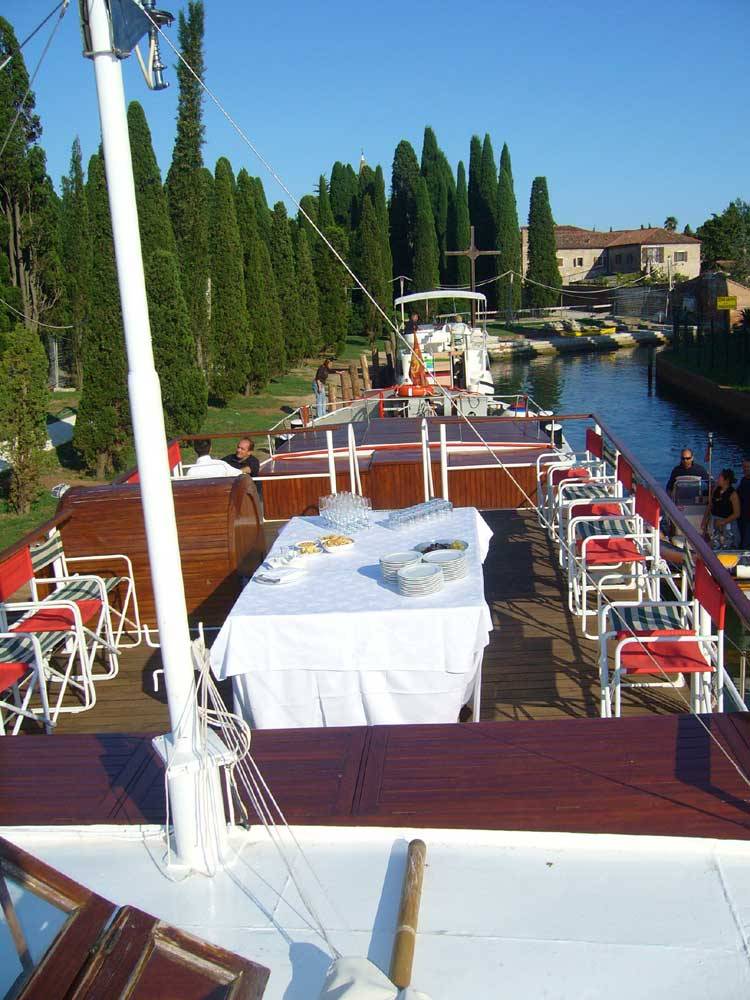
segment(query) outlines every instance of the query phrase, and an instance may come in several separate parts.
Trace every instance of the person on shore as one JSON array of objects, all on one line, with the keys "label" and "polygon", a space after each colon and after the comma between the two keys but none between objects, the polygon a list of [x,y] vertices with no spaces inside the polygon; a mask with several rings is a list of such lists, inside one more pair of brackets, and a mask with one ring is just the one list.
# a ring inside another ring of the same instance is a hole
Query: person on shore
[{"label": "person on shore", "polygon": [[243,437],[238,442],[234,453],[224,457],[223,461],[238,473],[245,473],[249,474],[254,478],[259,475],[260,469],[260,464],[258,458],[253,454],[254,448],[254,443],[251,438]]},{"label": "person on shore", "polygon": [[737,487],[740,503],[740,517],[739,521],[740,539],[740,546],[744,549],[750,549],[750,457],[745,457],[742,462],[743,475]]},{"label": "person on shore", "polygon": [[681,451],[681,456],[680,463],[673,468],[666,486],[666,492],[671,496],[675,484],[675,480],[679,477],[684,476],[700,476],[702,480],[708,482],[709,478],[707,470],[701,465],[694,461],[692,449],[684,446]]},{"label": "person on shore", "polygon": [[326,384],[330,371],[330,359],[325,359],[321,365],[317,368],[312,386],[315,395],[316,411],[316,416],[319,418],[325,416],[326,408]]},{"label": "person on shore", "polygon": [[408,338],[413,336],[418,331],[420,316],[415,310],[411,315],[404,328],[404,337]]},{"label": "person on shore", "polygon": [[716,485],[711,495],[711,502],[704,516],[702,526],[704,534],[714,549],[735,549],[739,547],[739,530],[740,502],[738,492],[734,487],[735,475],[731,469],[725,468],[719,474]]},{"label": "person on shore", "polygon": [[189,467],[186,474],[188,478],[212,478],[236,476],[238,471],[222,460],[213,458],[210,453],[212,444],[208,438],[193,441],[193,446],[197,457],[196,462],[193,466]]}]

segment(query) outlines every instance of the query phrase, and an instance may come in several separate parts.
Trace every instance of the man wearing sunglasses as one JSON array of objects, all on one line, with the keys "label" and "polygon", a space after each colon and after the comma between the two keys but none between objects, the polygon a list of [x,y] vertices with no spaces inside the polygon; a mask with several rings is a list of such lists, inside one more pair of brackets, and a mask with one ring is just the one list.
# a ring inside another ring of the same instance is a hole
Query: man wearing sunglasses
[{"label": "man wearing sunglasses", "polygon": [[694,461],[692,449],[683,446],[681,453],[680,463],[673,468],[666,486],[666,490],[670,497],[674,487],[676,479],[681,476],[700,476],[706,483],[709,479],[708,473],[704,467]]}]

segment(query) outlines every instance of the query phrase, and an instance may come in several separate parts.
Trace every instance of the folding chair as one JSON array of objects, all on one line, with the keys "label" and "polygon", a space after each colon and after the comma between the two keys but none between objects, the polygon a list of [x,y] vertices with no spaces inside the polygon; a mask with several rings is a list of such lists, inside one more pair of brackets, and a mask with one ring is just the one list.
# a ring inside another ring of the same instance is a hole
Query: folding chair
[{"label": "folding chair", "polygon": [[[49,656],[57,644],[66,640],[58,634],[52,633],[37,634],[8,632],[0,634],[0,736],[7,734],[5,715],[10,714],[16,717],[11,731],[11,735],[17,735],[25,718],[43,722],[47,734],[51,733],[54,725],[50,714],[45,677],[45,645]],[[30,706],[34,691],[38,692],[41,705],[40,709],[35,710]],[[9,693],[12,700],[6,700]]]},{"label": "folding chair", "polygon": [[[131,560],[125,554],[102,554],[94,556],[66,557],[61,533],[54,527],[46,539],[31,546],[31,557],[34,574],[32,593],[35,598],[43,599],[54,594],[55,599],[74,600],[103,598],[108,606],[110,620],[115,620],[111,640],[117,650],[134,648],[142,642],[142,631]],[[82,574],[70,568],[79,565],[89,567],[96,571],[98,565],[106,572],[119,564],[123,565],[122,575]],[[123,635],[128,636],[128,641],[123,641]]]},{"label": "folding chair", "polygon": [[[597,639],[587,629],[589,617],[597,617],[597,610],[588,609],[588,597],[591,592],[602,593],[601,577],[608,574],[610,579],[609,589],[636,590],[639,599],[656,596],[654,585],[649,579],[649,574],[658,571],[660,510],[657,498],[639,483],[636,487],[633,515],[617,517],[572,518],[569,527],[570,546],[568,556],[568,602],[570,611],[581,617],[583,634],[588,638]],[[622,571],[622,566],[630,566],[629,570]]]},{"label": "folding chair", "polygon": [[[58,695],[50,712],[53,725],[61,712],[75,713],[87,710],[95,704],[96,698],[92,670],[97,651],[102,650],[108,662],[108,677],[116,676],[117,668],[117,651],[113,643],[106,593],[102,581],[95,578],[75,578],[83,581],[94,580],[98,588],[97,596],[84,596],[74,599],[58,590],[42,600],[33,594],[35,582],[29,547],[25,546],[0,562],[0,627],[3,633],[15,635],[28,633],[39,636],[46,680],[59,685]],[[79,705],[62,705],[68,687],[76,688],[82,700]],[[32,592],[32,600],[8,600],[26,586]],[[57,658],[64,660],[61,668],[57,663]]]},{"label": "folding chair", "polygon": [[555,520],[555,501],[557,488],[564,480],[586,485],[592,480],[601,478],[607,475],[607,464],[603,457],[603,441],[601,435],[589,427],[586,431],[586,450],[582,453],[562,453],[558,451],[542,453],[537,459],[537,505],[540,522],[553,536],[552,526]]},{"label": "folding chair", "polygon": [[[623,687],[683,687],[686,673],[691,676],[691,711],[698,712],[722,711],[724,678],[723,641],[726,606],[725,596],[702,562],[698,561],[695,570],[694,596],[690,602],[648,602],[639,607],[640,625],[635,628],[623,614],[623,610],[632,606],[617,602],[603,607],[600,613],[600,652],[599,663],[602,717],[611,717],[621,715],[621,691]],[[610,674],[608,644],[615,641],[613,670]]]},{"label": "folding chair", "polygon": [[[567,565],[570,551],[575,539],[570,528],[570,523],[573,518],[583,519],[602,518],[622,518],[633,514],[634,503],[632,467],[619,453],[616,460],[614,480],[581,485],[567,482],[561,483],[559,492],[556,541],[558,545],[560,566]],[[599,491],[602,495],[595,499],[587,498],[585,485],[602,487]]]}]

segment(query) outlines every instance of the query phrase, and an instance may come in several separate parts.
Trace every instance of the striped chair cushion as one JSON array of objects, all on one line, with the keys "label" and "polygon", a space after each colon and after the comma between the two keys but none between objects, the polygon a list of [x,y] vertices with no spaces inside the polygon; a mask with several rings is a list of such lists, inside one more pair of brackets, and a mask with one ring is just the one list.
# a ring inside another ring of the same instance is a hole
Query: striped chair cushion
[{"label": "striped chair cushion", "polygon": [[[35,661],[31,641],[9,637],[0,639],[0,664],[20,664],[31,665]],[[57,646],[67,640],[67,632],[37,632],[36,634],[40,642],[42,653],[45,656],[52,652]]]},{"label": "striped chair cushion", "polygon": [[580,522],[575,527],[576,537],[581,540],[596,535],[612,536],[633,534],[635,526],[633,519],[623,518],[607,518],[602,520]]},{"label": "striped chair cushion", "polygon": [[35,544],[30,547],[32,565],[35,575],[63,556],[64,552],[62,538],[60,532],[55,529],[49,537],[40,542]]},{"label": "striped chair cushion", "polygon": [[630,630],[637,633],[656,631],[680,631],[684,629],[684,625],[679,616],[679,609],[657,605],[638,605],[636,606],[618,608],[612,612],[610,618],[613,630],[630,634]]},{"label": "striped chair cushion", "polygon": [[569,486],[564,489],[563,496],[563,500],[580,499],[599,499],[613,495],[610,487],[599,485],[589,485],[579,484]]},{"label": "striped chair cushion", "polygon": [[[98,600],[101,592],[95,580],[83,578],[79,580],[72,580],[63,584],[57,589],[43,588],[43,595],[45,599],[64,600],[69,601]],[[102,578],[107,593],[110,593],[117,588],[124,578],[120,577]]]}]

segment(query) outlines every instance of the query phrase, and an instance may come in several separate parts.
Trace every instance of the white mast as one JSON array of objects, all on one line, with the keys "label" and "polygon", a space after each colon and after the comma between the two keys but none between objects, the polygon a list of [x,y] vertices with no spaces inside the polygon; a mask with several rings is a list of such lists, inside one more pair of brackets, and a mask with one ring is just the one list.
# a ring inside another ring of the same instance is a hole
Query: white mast
[{"label": "white mast", "polygon": [[[171,727],[169,780],[168,787],[177,853],[180,862],[198,871],[213,870],[220,849],[205,843],[206,830],[224,827],[223,808],[215,823],[200,822],[200,805],[206,806],[205,770],[201,777],[197,747],[197,712],[189,630],[166,442],[160,385],[154,362],[144,276],[120,58],[114,54],[109,12],[105,0],[83,0],[86,10],[97,89],[105,164],[128,363],[128,386],[143,509]],[[209,784],[218,789],[218,773]]]}]

